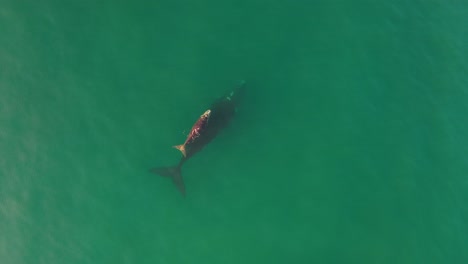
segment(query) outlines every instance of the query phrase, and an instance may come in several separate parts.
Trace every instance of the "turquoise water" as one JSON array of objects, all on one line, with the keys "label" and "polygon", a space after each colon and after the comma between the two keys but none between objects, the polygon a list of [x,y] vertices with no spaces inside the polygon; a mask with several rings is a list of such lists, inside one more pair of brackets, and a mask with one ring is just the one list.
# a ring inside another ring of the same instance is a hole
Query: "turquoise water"
[{"label": "turquoise water", "polygon": [[[462,1],[277,1],[79,1],[0,1],[0,263],[425,263],[467,263],[468,259],[468,143],[466,117],[468,113],[468,4]],[[231,127],[182,168],[188,195],[184,199],[169,180],[148,173],[150,167],[176,164],[181,155],[170,146],[182,143],[193,122],[216,98],[245,78],[250,91]]]}]

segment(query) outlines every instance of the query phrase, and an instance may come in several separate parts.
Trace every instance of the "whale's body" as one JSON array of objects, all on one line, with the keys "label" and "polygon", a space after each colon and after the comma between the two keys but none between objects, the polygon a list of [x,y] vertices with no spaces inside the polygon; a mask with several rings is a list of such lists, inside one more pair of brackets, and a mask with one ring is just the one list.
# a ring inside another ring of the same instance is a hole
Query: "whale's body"
[{"label": "whale's body", "polygon": [[244,84],[241,84],[239,87],[229,92],[214,102],[194,124],[184,144],[176,146],[175,147],[180,150],[183,155],[178,164],[178,165],[170,167],[159,167],[151,169],[151,172],[166,177],[172,178],[174,183],[182,194],[185,196],[185,187],[181,173],[181,168],[184,163],[201,150],[217,136],[220,131],[228,125],[235,114],[237,106],[244,89]]}]

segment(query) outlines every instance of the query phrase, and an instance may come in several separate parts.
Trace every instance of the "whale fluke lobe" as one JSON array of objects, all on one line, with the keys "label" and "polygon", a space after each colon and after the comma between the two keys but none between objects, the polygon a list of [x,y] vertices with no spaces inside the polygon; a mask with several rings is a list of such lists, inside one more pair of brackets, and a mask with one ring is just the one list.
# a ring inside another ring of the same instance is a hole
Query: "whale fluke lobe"
[{"label": "whale fluke lobe", "polygon": [[151,169],[151,172],[158,175],[165,177],[172,178],[172,179],[174,183],[182,194],[184,197],[185,195],[185,187],[181,173],[181,166],[174,166],[172,167],[160,167]]}]

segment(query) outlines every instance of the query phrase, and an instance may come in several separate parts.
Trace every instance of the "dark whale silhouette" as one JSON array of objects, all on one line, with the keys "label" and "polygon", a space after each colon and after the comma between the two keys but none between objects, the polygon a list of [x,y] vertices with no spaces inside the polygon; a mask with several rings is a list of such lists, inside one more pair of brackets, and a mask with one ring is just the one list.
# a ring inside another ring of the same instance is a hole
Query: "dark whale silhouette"
[{"label": "dark whale silhouette", "polygon": [[204,112],[193,126],[183,145],[173,146],[180,150],[183,155],[179,162],[176,166],[168,167],[161,167],[153,168],[149,171],[162,176],[171,178],[181,193],[185,196],[186,192],[184,182],[181,173],[181,168],[185,162],[201,150],[216,137],[221,130],[226,127],[234,116],[238,105],[241,98],[244,93],[245,87],[245,82],[243,82],[235,89],[227,93],[212,104],[209,109]]}]

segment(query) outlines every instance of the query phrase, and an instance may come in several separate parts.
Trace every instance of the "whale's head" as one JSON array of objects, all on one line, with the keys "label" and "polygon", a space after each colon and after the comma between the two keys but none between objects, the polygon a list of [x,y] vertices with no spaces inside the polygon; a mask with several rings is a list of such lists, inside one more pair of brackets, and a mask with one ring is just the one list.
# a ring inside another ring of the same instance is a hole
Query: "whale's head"
[{"label": "whale's head", "polygon": [[230,101],[236,105],[241,101],[243,96],[245,92],[245,81],[242,81],[236,88],[228,92],[225,97],[226,100]]}]

